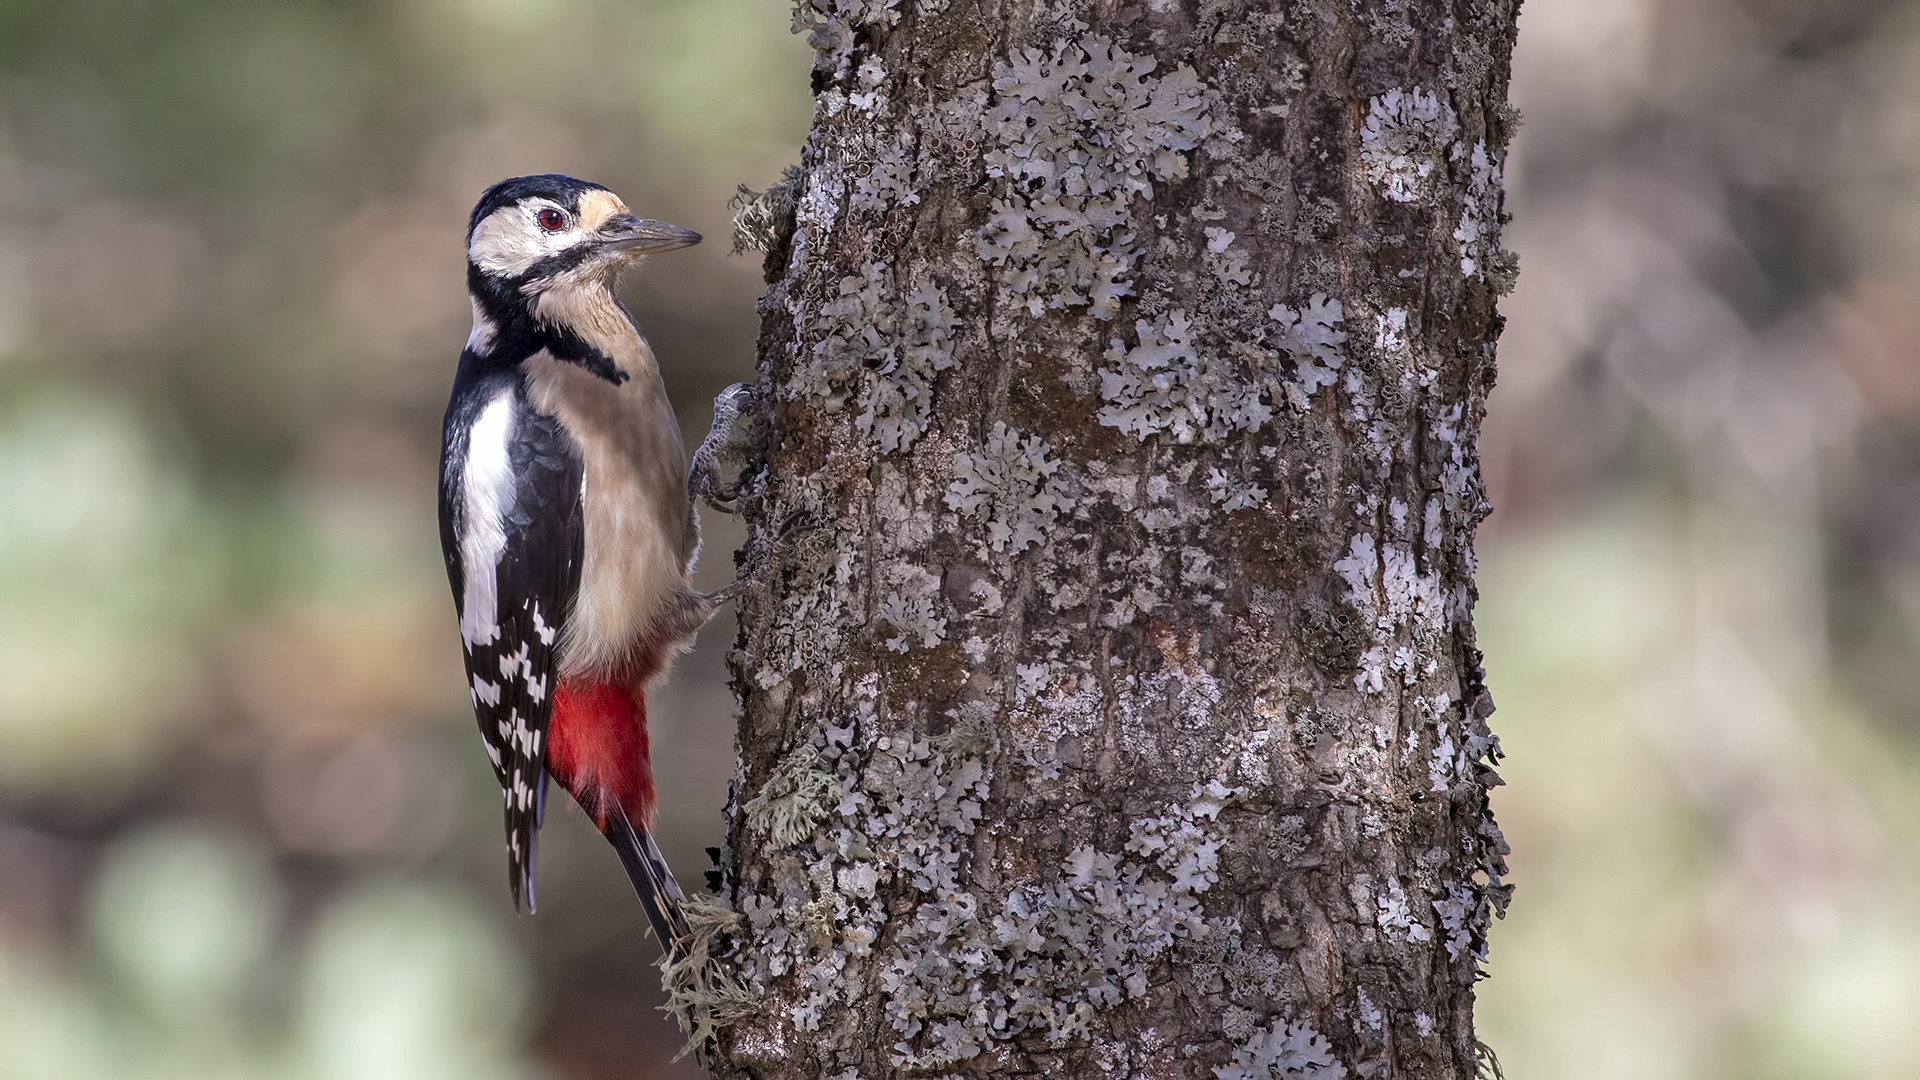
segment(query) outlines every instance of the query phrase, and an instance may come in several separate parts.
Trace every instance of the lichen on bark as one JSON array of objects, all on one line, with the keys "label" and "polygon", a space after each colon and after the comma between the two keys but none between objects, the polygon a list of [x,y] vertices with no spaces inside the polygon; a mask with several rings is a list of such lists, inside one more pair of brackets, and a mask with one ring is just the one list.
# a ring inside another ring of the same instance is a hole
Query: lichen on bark
[{"label": "lichen on bark", "polygon": [[[1477,1070],[1471,996],[1490,921],[1505,906],[1504,843],[1486,805],[1498,749],[1472,631],[1472,531],[1485,512],[1474,448],[1512,259],[1498,245],[1512,0],[1186,0],[1120,6],[1072,0],[801,0],[795,24],[814,44],[815,121],[798,169],[748,205],[742,235],[770,247],[756,406],[772,435],[766,468],[742,503],[757,541],[733,664],[741,699],[740,762],[717,900],[739,914],[723,963],[761,1005],[712,1045],[720,1076],[868,1078],[899,1076],[1468,1077]],[[783,546],[770,541],[798,513],[814,527]]]}]

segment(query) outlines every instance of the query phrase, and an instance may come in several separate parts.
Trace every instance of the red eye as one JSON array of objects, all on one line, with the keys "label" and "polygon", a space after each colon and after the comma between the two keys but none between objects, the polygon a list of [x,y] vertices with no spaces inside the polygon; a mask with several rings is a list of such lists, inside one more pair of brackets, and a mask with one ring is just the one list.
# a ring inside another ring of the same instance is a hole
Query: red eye
[{"label": "red eye", "polygon": [[539,224],[545,231],[556,232],[564,228],[567,222],[566,214],[556,209],[548,208],[539,211],[537,218]]}]

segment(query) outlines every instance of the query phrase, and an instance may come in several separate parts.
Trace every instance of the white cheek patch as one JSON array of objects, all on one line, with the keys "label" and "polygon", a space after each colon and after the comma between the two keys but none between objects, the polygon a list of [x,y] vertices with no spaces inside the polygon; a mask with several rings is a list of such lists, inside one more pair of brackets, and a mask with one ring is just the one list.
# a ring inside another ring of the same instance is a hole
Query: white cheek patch
[{"label": "white cheek patch", "polygon": [[564,209],[550,203],[540,202],[507,206],[494,211],[475,228],[468,250],[469,259],[483,271],[491,275],[512,277],[525,272],[542,259],[565,250],[583,239],[583,235],[576,222],[557,232],[549,232],[539,226],[536,215],[543,209]]},{"label": "white cheek patch", "polygon": [[499,635],[497,568],[506,545],[504,519],[513,506],[514,490],[508,448],[513,426],[513,400],[511,391],[504,391],[485,406],[470,431],[467,456],[463,472],[464,530],[461,539],[464,590],[461,632],[468,649],[493,642]]}]

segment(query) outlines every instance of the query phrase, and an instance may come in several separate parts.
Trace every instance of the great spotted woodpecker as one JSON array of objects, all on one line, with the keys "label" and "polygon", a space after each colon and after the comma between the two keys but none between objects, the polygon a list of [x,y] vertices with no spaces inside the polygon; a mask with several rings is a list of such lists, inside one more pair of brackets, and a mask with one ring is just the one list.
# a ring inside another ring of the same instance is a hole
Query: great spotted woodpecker
[{"label": "great spotted woodpecker", "polygon": [[698,523],[689,499],[688,460],[654,355],[611,288],[620,272],[648,255],[699,243],[693,231],[637,217],[608,189],[559,174],[506,179],[483,193],[470,218],[466,245],[473,328],[460,359],[444,424],[439,499],[442,544],[458,616],[470,692],[488,755],[503,790],[510,884],[517,907],[533,910],[535,849],[549,775],[560,782],[617,850],[661,942],[671,950],[687,936],[678,888],[650,833],[656,807],[645,710],[647,690],[733,590],[702,595],[689,582],[698,547]]}]

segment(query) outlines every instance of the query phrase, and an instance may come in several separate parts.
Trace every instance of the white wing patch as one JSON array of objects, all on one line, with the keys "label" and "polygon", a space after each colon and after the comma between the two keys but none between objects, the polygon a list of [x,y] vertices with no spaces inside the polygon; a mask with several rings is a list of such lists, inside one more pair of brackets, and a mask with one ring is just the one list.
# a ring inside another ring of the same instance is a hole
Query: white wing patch
[{"label": "white wing patch", "polygon": [[497,566],[506,546],[504,519],[513,506],[514,488],[508,449],[514,425],[512,391],[504,391],[485,406],[471,428],[467,457],[463,471],[464,531],[460,539],[465,588],[461,624],[462,637],[468,649],[493,642],[499,635]]}]

